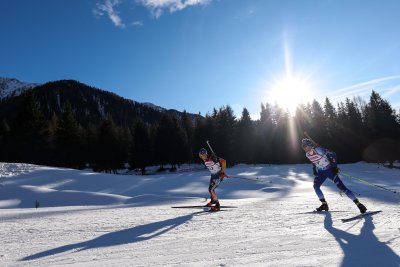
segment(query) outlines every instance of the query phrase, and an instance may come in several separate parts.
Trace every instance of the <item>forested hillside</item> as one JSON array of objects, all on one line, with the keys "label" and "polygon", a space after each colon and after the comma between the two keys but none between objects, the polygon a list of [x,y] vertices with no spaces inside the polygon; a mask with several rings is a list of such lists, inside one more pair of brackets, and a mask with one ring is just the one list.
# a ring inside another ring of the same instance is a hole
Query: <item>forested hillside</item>
[{"label": "forested hillside", "polygon": [[373,90],[367,103],[359,98],[347,99],[335,107],[327,97],[322,104],[315,100],[305,105],[298,106],[295,116],[291,116],[288,112],[278,106],[267,103],[261,103],[260,120],[251,120],[249,113],[245,107],[240,117],[236,116],[230,106],[221,107],[204,116],[190,114],[171,110],[157,109],[72,81],[65,80],[42,85],[19,96],[2,101],[0,105],[1,124],[0,131],[1,154],[0,160],[7,162],[22,162],[81,168],[88,166],[101,171],[111,171],[123,168],[126,162],[132,168],[141,168],[144,174],[145,166],[156,165],[162,166],[196,162],[198,149],[206,146],[205,141],[209,139],[217,154],[226,159],[231,166],[237,163],[295,163],[304,162],[305,158],[299,144],[305,130],[321,145],[337,152],[340,163],[364,160],[374,162],[392,161],[400,157],[400,127],[399,116],[389,103]]}]

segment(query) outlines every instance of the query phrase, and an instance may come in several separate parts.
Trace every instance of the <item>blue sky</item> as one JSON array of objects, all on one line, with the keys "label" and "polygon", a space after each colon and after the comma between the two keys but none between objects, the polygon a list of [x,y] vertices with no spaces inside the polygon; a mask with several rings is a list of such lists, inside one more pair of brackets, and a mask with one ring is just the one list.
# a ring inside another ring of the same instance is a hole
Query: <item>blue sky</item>
[{"label": "blue sky", "polygon": [[352,1],[306,0],[278,1],[256,0],[46,0],[2,0],[0,4],[0,76],[16,78],[23,81],[40,83],[61,79],[74,79],[140,102],[149,102],[167,108],[203,114],[227,104],[232,106],[236,115],[240,118],[243,107],[247,108],[255,119],[259,113],[261,103],[274,102],[289,108],[300,101],[324,100],[327,95],[333,102],[360,95],[367,100],[372,90],[376,90],[398,110],[400,106],[400,0],[356,0]]}]

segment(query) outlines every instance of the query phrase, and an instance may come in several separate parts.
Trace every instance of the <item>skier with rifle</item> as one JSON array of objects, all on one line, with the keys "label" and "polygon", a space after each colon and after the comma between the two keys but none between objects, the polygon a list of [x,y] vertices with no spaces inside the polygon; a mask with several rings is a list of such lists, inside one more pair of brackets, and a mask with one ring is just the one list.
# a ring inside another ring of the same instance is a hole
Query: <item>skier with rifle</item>
[{"label": "skier with rifle", "polygon": [[213,152],[210,156],[205,148],[201,148],[199,151],[199,157],[203,160],[205,165],[209,170],[211,172],[211,176],[208,190],[210,194],[211,200],[206,206],[211,208],[210,211],[220,211],[220,204],[215,190],[226,176],[225,172],[226,168],[226,162],[224,159],[217,157]]},{"label": "skier with rifle", "polygon": [[301,144],[303,149],[306,153],[306,157],[310,160],[313,165],[313,174],[315,175],[314,184],[314,188],[315,192],[319,198],[322,203],[322,205],[315,210],[320,211],[328,211],[329,209],[328,205],[322,192],[320,188],[324,181],[328,178],[334,182],[339,189],[343,192],[356,204],[359,209],[361,213],[365,213],[367,209],[364,205],[360,203],[351,190],[348,189],[343,183],[339,177],[339,170],[337,166],[337,158],[335,153],[317,145],[312,139],[308,138],[303,138]]}]

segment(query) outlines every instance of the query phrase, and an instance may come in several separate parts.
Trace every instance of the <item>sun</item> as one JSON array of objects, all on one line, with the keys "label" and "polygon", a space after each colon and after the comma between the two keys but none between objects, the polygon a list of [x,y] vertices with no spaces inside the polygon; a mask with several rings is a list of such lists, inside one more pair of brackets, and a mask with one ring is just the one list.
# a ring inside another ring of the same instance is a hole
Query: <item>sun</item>
[{"label": "sun", "polygon": [[312,97],[312,92],[311,87],[307,79],[303,79],[294,77],[286,77],[276,81],[271,87],[268,93],[268,103],[275,103],[279,105],[282,109],[288,110],[291,115],[294,116],[297,106],[302,103],[307,103],[311,101]]}]

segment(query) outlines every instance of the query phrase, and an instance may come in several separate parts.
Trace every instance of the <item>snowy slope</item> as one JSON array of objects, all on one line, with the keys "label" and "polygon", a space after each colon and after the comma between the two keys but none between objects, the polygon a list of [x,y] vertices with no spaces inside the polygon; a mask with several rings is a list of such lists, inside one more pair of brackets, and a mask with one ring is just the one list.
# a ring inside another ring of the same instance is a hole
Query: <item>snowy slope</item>
[{"label": "snowy slope", "polygon": [[22,82],[16,79],[12,78],[8,78],[0,77],[0,99],[6,98],[9,97],[16,96],[20,95],[23,91],[33,88],[39,85],[39,84],[28,83]]},{"label": "snowy slope", "polygon": [[[203,169],[189,172],[143,176],[98,174],[90,172],[22,164],[0,163],[1,184],[0,191],[0,266],[221,266],[400,266],[400,196],[343,176],[344,183],[358,194],[361,201],[371,210],[384,210],[372,217],[343,224],[340,219],[357,214],[358,210],[350,200],[339,195],[331,181],[327,181],[322,188],[333,212],[326,214],[307,213],[320,204],[313,191],[310,165],[281,165],[265,166],[241,165],[228,169],[228,174],[243,177],[258,177],[256,181],[234,178],[224,180],[217,190],[223,205],[235,205],[239,208],[213,213],[204,213],[200,210],[169,208],[175,205],[203,205],[207,196],[209,173]],[[342,170],[366,181],[398,191],[400,190],[400,170],[383,168],[374,164],[359,163],[340,166]],[[33,208],[36,200],[42,205],[39,209]]]}]

